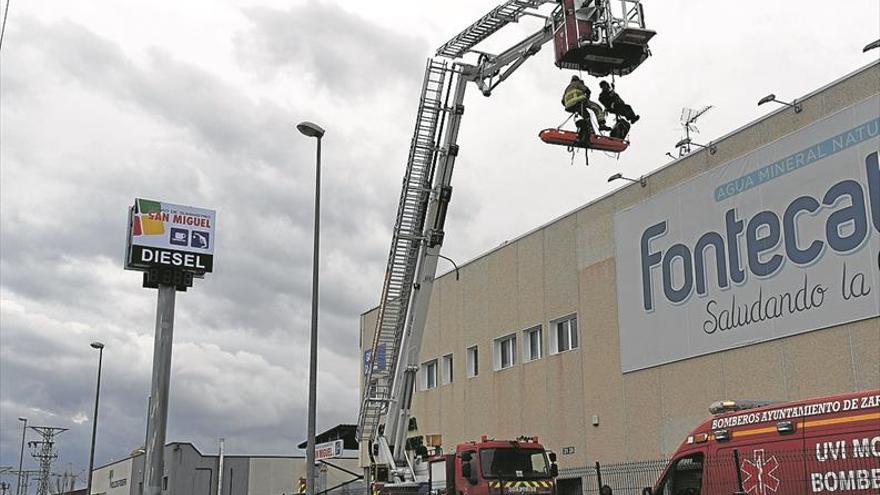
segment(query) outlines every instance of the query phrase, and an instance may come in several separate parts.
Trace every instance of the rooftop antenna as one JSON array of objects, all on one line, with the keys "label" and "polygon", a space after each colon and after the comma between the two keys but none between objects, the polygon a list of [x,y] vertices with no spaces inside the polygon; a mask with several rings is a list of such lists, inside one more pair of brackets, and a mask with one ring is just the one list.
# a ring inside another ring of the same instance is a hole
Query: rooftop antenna
[{"label": "rooftop antenna", "polygon": [[691,133],[697,134],[700,132],[696,125],[695,126],[697,119],[713,107],[712,105],[708,105],[699,110],[688,108],[683,108],[681,115],[680,122],[685,132],[685,138],[679,141],[677,145],[679,152],[679,157],[689,154],[691,151]]}]

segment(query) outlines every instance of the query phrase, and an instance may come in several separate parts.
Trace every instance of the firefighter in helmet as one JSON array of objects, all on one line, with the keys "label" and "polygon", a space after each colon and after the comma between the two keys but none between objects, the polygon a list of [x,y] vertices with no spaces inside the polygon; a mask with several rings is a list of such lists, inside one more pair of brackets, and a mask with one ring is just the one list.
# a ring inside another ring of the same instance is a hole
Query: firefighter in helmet
[{"label": "firefighter in helmet", "polygon": [[607,131],[612,130],[606,124],[605,113],[600,105],[590,100],[591,91],[577,75],[573,75],[569,84],[565,89],[562,100],[563,105],[567,111],[579,115],[588,123],[590,120],[588,109],[594,111],[598,123],[600,131]]}]

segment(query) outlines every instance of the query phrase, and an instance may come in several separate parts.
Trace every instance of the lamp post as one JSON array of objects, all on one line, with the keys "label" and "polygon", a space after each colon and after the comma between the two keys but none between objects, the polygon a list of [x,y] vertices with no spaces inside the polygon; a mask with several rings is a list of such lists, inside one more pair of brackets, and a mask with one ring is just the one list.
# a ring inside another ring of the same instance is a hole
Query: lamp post
[{"label": "lamp post", "polygon": [[296,126],[299,132],[308,137],[313,137],[317,139],[316,160],[316,167],[314,219],[313,271],[311,321],[310,354],[307,446],[306,461],[306,495],[315,495],[315,478],[314,474],[315,454],[316,391],[317,357],[317,343],[319,260],[320,205],[321,149],[322,138],[326,130],[311,122],[303,121]]},{"label": "lamp post", "polygon": [[800,113],[803,109],[800,103],[794,100],[790,103],[784,101],[778,100],[774,94],[769,94],[758,101],[757,105],[759,106],[770,102],[774,102],[790,107],[794,109],[795,113]]},{"label": "lamp post", "polygon": [[97,341],[90,343],[90,347],[99,351],[98,368],[96,390],[93,419],[90,454],[86,491],[86,495],[91,495],[93,468],[94,470],[94,462],[96,435],[100,391],[102,363],[104,344],[100,342]]},{"label": "lamp post", "polygon": [[638,183],[642,187],[646,187],[647,183],[646,178],[643,176],[639,177],[639,179],[634,179],[624,176],[620,173],[616,173],[608,178],[607,182],[612,182],[616,180],[624,180],[633,183]]},{"label": "lamp post", "polygon": [[22,480],[23,458],[23,453],[25,445],[25,440],[27,428],[28,419],[24,417],[19,417],[18,420],[23,422],[21,443],[17,482],[16,489],[16,495],[22,495]]}]

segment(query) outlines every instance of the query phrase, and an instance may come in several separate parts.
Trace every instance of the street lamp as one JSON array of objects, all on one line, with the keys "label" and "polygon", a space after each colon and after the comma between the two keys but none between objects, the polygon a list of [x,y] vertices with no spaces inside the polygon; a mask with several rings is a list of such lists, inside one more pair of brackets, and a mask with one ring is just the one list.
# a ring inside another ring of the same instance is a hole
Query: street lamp
[{"label": "street lamp", "polygon": [[18,420],[23,422],[21,443],[19,464],[16,491],[16,495],[22,495],[22,480],[23,458],[23,453],[25,445],[25,440],[27,428],[28,419],[24,417],[19,417]]},{"label": "street lamp", "polygon": [[320,198],[321,157],[321,148],[322,138],[325,132],[323,128],[311,122],[303,121],[296,126],[299,132],[308,137],[317,138],[315,191],[314,222],[313,271],[311,321],[310,354],[308,411],[307,452],[306,457],[306,495],[315,495],[315,478],[314,474],[315,456],[316,389],[317,357],[318,296],[319,270]]},{"label": "street lamp", "polygon": [[96,390],[93,419],[90,454],[86,491],[86,495],[91,495],[92,479],[94,464],[95,447],[99,400],[101,379],[102,361],[104,344],[98,341],[90,343],[90,347],[99,351],[98,369]]},{"label": "street lamp", "polygon": [[620,173],[616,173],[608,178],[607,182],[612,182],[616,180],[624,180],[633,183],[638,183],[642,187],[646,187],[647,184],[646,179],[644,176],[639,177],[639,179],[634,179],[624,176]]},{"label": "street lamp", "polygon": [[692,142],[691,138],[685,138],[676,143],[675,148],[686,148],[688,153],[690,152],[690,145],[696,146],[700,148],[707,148],[712,156],[717,152],[717,147],[710,142],[709,145],[704,145]]},{"label": "street lamp", "polygon": [[790,107],[794,109],[795,113],[800,113],[803,109],[800,103],[794,100],[790,103],[784,101],[778,100],[774,94],[769,94],[758,101],[757,105],[759,106],[767,103],[774,102]]}]

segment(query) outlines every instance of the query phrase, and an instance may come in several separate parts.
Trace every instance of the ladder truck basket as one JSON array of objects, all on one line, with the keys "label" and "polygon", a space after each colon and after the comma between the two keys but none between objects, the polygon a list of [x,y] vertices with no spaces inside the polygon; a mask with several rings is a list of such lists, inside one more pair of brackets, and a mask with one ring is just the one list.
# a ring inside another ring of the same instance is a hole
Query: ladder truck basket
[{"label": "ladder truck basket", "polygon": [[612,0],[562,0],[562,8],[554,32],[554,40],[556,64],[559,68],[585,71],[596,77],[604,77],[610,75],[625,76],[637,68],[651,54],[647,44],[656,32],[645,27],[641,3],[637,0],[622,0],[620,10],[616,12],[612,7]]}]

